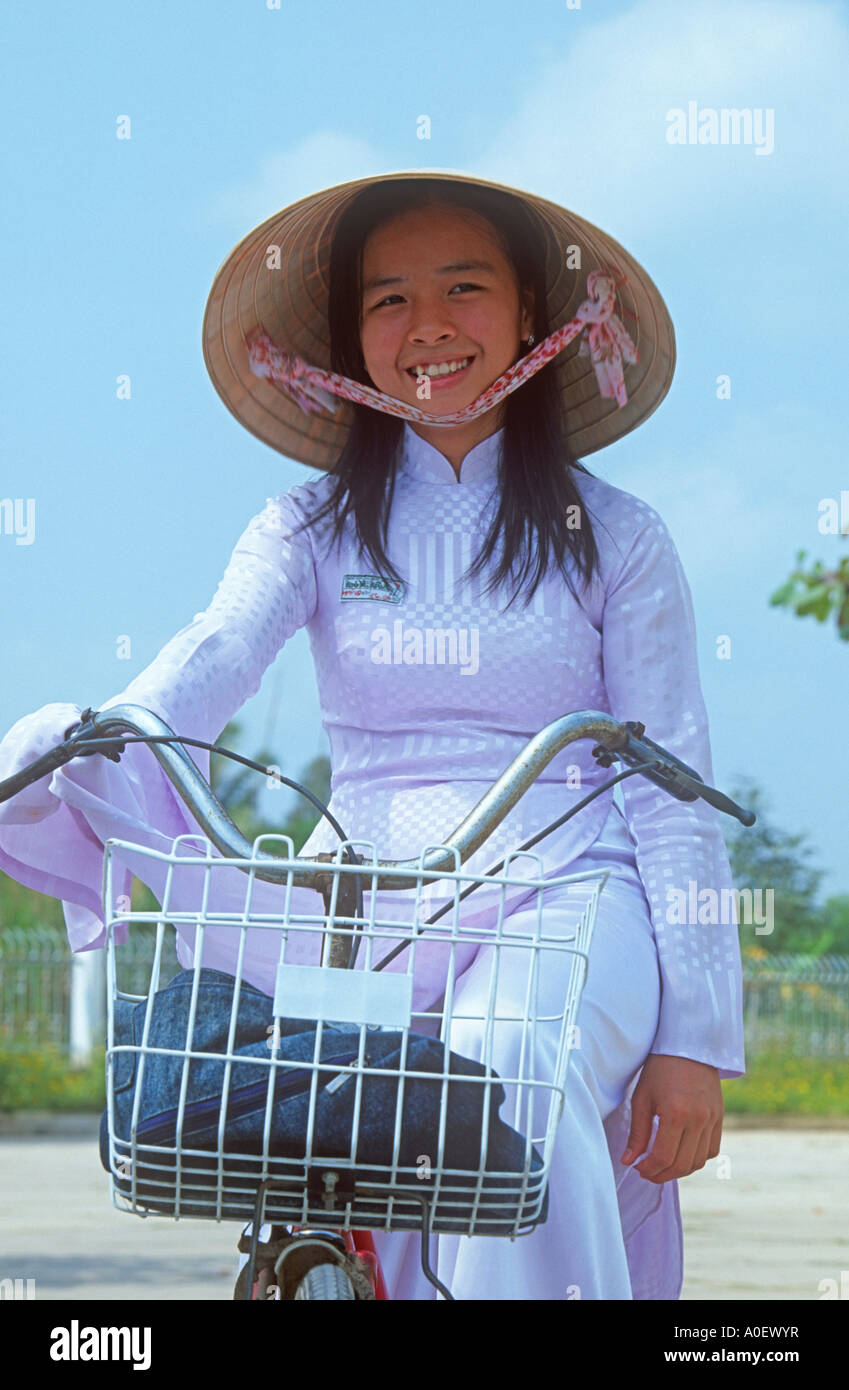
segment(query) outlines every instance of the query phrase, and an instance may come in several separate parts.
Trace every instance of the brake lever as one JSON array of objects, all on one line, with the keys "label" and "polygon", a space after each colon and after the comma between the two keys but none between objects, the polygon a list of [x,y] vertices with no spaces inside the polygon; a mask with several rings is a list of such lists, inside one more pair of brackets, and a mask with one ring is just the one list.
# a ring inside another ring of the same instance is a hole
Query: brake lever
[{"label": "brake lever", "polygon": [[701,798],[722,812],[733,816],[746,826],[754,825],[756,814],[743,808],[722,793],[708,785],[698,772],[666,749],[645,736],[645,726],[637,721],[625,721],[622,728],[627,732],[605,745],[598,744],[591,750],[601,766],[610,767],[615,759],[633,767],[649,758],[657,765],[643,770],[643,775],[681,801],[692,802]]},{"label": "brake lever", "polygon": [[94,723],[98,713],[89,707],[82,712],[80,720],[68,726],[64,733],[64,740],[77,744],[86,742],[90,738],[98,739],[100,747],[82,748],[70,754],[68,760],[72,757],[92,756],[99,753],[115,762],[119,762],[121,754],[125,751],[126,744],[119,736],[112,739],[113,747],[105,747],[103,735],[99,732]]}]

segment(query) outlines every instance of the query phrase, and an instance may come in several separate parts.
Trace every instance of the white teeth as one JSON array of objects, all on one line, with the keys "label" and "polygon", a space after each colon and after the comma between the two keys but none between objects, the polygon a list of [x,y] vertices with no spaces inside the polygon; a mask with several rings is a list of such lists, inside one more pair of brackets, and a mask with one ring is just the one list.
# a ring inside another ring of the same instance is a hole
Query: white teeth
[{"label": "white teeth", "polygon": [[413,370],[417,376],[427,376],[432,379],[437,377],[446,376],[464,368],[468,365],[471,359],[465,358],[445,363],[427,366],[417,364]]}]

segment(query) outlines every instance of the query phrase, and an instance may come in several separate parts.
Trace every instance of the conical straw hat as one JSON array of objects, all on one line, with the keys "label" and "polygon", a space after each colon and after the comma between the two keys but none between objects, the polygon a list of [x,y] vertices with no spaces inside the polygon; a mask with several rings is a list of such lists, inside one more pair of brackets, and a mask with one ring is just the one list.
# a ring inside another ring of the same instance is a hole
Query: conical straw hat
[{"label": "conical straw hat", "polygon": [[[587,275],[594,270],[614,268],[624,279],[618,291],[617,310],[636,348],[639,361],[626,367],[627,404],[601,396],[590,356],[579,355],[577,338],[553,360],[566,413],[568,442],[576,459],[591,454],[629,433],[650,416],[666,395],[673,375],[676,355],[673,325],[661,295],[644,269],[617,241],[581,217],[537,195],[467,175],[428,170],[386,174],[333,186],[300,200],[267,219],[235,246],[216,273],[205,311],[202,334],[204,358],[215,388],[233,415],[256,437],[290,458],[319,469],[332,469],[344,447],[355,407],[338,399],[336,413],[306,414],[279,382],[254,375],[249,364],[248,342],[259,332],[266,333],[276,346],[318,368],[331,369],[328,311],[329,264],[333,234],[341,213],[364,187],[391,180],[437,180],[494,189],[521,199],[538,222],[545,242],[547,299],[550,332],[569,321],[586,297]],[[574,247],[580,249],[580,270],[570,268],[576,261]]]}]

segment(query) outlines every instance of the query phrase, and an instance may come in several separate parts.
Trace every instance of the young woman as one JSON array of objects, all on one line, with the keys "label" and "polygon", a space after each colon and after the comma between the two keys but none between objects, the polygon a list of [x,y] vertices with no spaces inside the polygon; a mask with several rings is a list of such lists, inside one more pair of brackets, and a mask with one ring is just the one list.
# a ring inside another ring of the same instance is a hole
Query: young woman
[{"label": "young woman", "polygon": [[[265,668],[298,626],[309,629],[333,771],[331,808],[351,837],[374,841],[381,857],[407,857],[445,839],[535,731],[571,710],[593,708],[645,723],[648,734],[712,780],[708,725],[699,683],[690,595],[673,542],[660,517],[643,501],[593,476],[576,458],[620,438],[648,417],[667,391],[674,364],[673,329],[658,291],[632,256],[597,228],[544,200],[480,180],[418,172],[360,181],[317,193],[270,219],[236,247],[215,278],[204,323],[204,355],[217,390],[243,425],[282,452],[328,472],[272,500],[246,527],[210,607],[180,632],[127,688],[101,707],[132,701],[157,711],[176,731],[211,740],[259,685]],[[678,1298],[681,1284],[681,1231],[676,1182],[719,1153],[723,1078],[743,1071],[739,948],[735,924],[679,922],[669,891],[732,886],[717,815],[703,802],[680,804],[642,778],[623,782],[624,816],[609,792],[537,846],[548,874],[608,866],[550,1183],[549,1220],[521,1242],[434,1237],[431,1262],[458,1299]],[[152,845],[193,826],[148,750],[130,744],[118,765],[100,757],[76,760],[0,809],[0,866],[19,880],[63,899],[73,949],[98,946],[101,846],[110,833]],[[480,872],[605,780],[585,743],[560,753],[468,865]],[[61,703],[19,720],[0,745],[1,777],[57,741],[82,707]],[[418,1237],[392,1234],[376,1238],[392,1298],[434,1297],[419,1271]],[[547,921],[569,933],[575,904],[553,889],[546,899]],[[244,971],[249,981],[272,993],[273,961],[255,954]],[[485,976],[470,950],[458,988],[472,1001]],[[302,852],[333,849],[335,834],[321,821]],[[420,1007],[442,992],[423,955]],[[550,977],[544,984],[555,1003],[564,982]]]}]

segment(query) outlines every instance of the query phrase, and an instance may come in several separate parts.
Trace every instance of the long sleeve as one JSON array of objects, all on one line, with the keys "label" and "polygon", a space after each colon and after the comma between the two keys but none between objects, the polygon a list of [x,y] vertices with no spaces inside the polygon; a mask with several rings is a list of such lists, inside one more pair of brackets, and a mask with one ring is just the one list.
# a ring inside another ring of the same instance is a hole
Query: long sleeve
[{"label": "long sleeve", "polygon": [[[159,714],[176,730],[212,742],[239,708],[258,691],[264,673],[286,640],[311,618],[316,602],[315,568],[307,532],[290,540],[284,538],[291,527],[300,523],[304,515],[290,494],[269,500],[265,509],[252,519],[239,540],[211,603],[167,643],[154,660],[120,693],[99,706],[103,711],[124,702],[142,705]],[[207,771],[209,755],[193,749],[192,755]]]},{"label": "long sleeve", "polygon": [[[270,501],[249,523],[237,543],[211,603],[165,645],[154,660],[119,693],[96,708],[131,702],[153,710],[177,732],[213,742],[234,713],[258,690],[264,672],[289,636],[311,619],[318,598],[310,530],[287,538],[308,514],[299,499],[309,499],[310,483]],[[198,833],[198,829],[150,751],[142,744],[128,744],[118,764],[99,756],[74,760],[32,789],[18,811],[10,802],[0,825],[0,869],[34,889],[62,899],[72,949],[94,948],[102,942],[101,887],[104,836],[112,834],[150,844],[158,834]],[[82,712],[79,706],[53,704],[19,720],[0,743],[0,775],[5,776],[59,740],[63,728]],[[193,748],[190,754],[207,777],[210,754]]]},{"label": "long sleeve", "polygon": [[[662,991],[659,1025],[651,1052],[688,1057],[717,1067],[725,1078],[744,1072],[741,969],[733,884],[718,812],[703,801],[679,802],[644,777],[634,776],[622,784],[626,815],[636,846],[636,859],[649,903],[659,957]],[[707,783],[713,780],[708,720],[699,680],[694,614],[690,592],[674,543],[662,519],[644,504],[640,511],[647,521],[641,526],[607,590],[602,629],[604,679],[614,717],[644,722],[647,735],[695,768]]]}]

